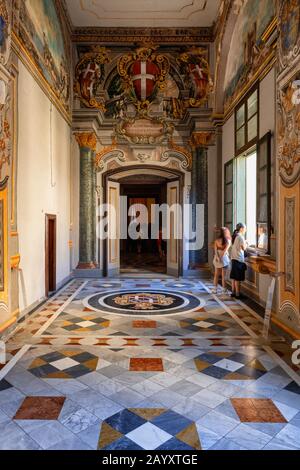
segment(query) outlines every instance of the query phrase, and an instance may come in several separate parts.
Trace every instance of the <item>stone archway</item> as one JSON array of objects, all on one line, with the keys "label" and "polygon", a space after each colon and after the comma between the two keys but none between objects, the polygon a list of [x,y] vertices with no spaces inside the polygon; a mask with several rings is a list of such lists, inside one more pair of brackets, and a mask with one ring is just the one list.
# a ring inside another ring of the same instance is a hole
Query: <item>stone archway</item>
[{"label": "stone archway", "polygon": [[[167,198],[166,202],[169,208],[174,204],[178,204],[180,208],[179,212],[175,218],[182,228],[184,213],[183,209],[185,184],[187,179],[184,172],[176,169],[153,164],[152,165],[140,163],[140,164],[125,165],[120,167],[111,169],[101,173],[102,186],[101,191],[104,203],[110,205],[118,205],[115,208],[116,212],[120,210],[119,205],[120,183],[124,178],[132,176],[139,177],[148,175],[162,177],[165,181],[167,192]],[[170,231],[170,239],[167,240],[167,274],[177,276],[182,274],[184,266],[184,255],[183,251],[184,241],[181,239],[176,240],[172,230],[177,231],[174,227]],[[113,276],[119,274],[120,264],[120,250],[119,241],[108,239],[103,240],[102,247],[102,266],[100,261],[101,269],[104,275]],[[108,233],[110,230],[110,220],[108,220]],[[110,214],[108,214],[108,219],[110,218]]]}]

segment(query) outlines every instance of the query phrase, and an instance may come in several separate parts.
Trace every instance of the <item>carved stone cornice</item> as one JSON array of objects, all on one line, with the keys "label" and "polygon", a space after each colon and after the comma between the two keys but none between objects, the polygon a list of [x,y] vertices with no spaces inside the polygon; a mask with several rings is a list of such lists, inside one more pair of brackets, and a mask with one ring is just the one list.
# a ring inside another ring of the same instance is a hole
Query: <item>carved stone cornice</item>
[{"label": "carved stone cornice", "polygon": [[97,142],[97,138],[94,132],[77,132],[74,134],[77,142],[80,148],[87,148],[95,152],[96,150]]},{"label": "carved stone cornice", "polygon": [[214,34],[213,27],[172,28],[155,28],[109,27],[78,27],[74,29],[72,36],[72,41],[76,43],[83,43],[98,42],[111,44],[112,43],[128,43],[126,44],[142,43],[150,40],[158,44],[194,44],[206,42],[213,42],[214,38]]},{"label": "carved stone cornice", "polygon": [[215,128],[222,127],[224,122],[224,115],[222,114],[213,114],[211,119],[212,121],[212,123]]},{"label": "carved stone cornice", "polygon": [[190,142],[191,147],[194,149],[198,147],[206,147],[211,146],[215,144],[215,133],[211,131],[197,131],[192,133],[192,136]]}]

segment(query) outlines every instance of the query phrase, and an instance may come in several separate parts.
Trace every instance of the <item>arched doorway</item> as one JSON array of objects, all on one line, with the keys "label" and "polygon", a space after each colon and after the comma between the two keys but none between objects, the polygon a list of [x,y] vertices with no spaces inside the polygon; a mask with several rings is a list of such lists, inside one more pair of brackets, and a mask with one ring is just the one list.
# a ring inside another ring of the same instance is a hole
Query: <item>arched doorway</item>
[{"label": "arched doorway", "polygon": [[[103,202],[108,205],[107,222],[107,230],[108,236],[103,242],[104,263],[103,268],[104,275],[111,276],[117,276],[121,273],[129,273],[144,274],[148,272],[178,276],[182,274],[184,265],[183,240],[182,230],[184,213],[183,204],[184,197],[185,173],[177,169],[144,164],[120,167],[107,171],[102,175],[103,193]],[[133,239],[130,233],[136,220],[137,215],[140,223],[136,230],[140,235]],[[147,210],[146,215],[139,210],[141,203]],[[159,219],[155,217],[153,211],[158,211]],[[136,212],[131,212],[134,206]]]}]

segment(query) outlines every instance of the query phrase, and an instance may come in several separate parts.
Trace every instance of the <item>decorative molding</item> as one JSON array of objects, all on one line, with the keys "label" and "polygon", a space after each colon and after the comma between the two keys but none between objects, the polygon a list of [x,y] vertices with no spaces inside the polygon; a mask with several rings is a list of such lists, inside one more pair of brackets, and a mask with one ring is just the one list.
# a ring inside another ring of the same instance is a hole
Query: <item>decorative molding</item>
[{"label": "decorative molding", "polygon": [[161,154],[160,160],[164,162],[165,161],[166,161],[171,157],[176,157],[180,156],[183,160],[181,167],[185,170],[191,171],[192,167],[192,162],[193,158],[191,152],[186,148],[180,146],[174,143],[174,142],[171,138],[168,143],[168,149]]},{"label": "decorative molding", "polygon": [[152,159],[152,156],[148,154],[142,153],[138,153],[137,156],[137,158],[140,162],[145,163],[147,161]]},{"label": "decorative molding", "polygon": [[213,125],[215,128],[222,127],[224,123],[224,114],[219,114],[215,113],[217,114],[213,114],[211,118],[212,120]]},{"label": "decorative molding", "polygon": [[97,142],[97,138],[94,132],[77,132],[74,134],[77,142],[80,148],[87,148],[95,152],[96,150]]},{"label": "decorative molding", "polygon": [[208,27],[176,28],[134,28],[116,27],[112,28],[102,27],[85,27],[83,28],[75,28],[72,35],[72,41],[76,43],[97,43],[105,44],[118,43],[116,44],[124,43],[128,44],[141,43],[152,40],[155,44],[183,44],[212,43],[214,40],[214,36],[213,27]]},{"label": "decorative molding", "polygon": [[269,256],[264,256],[252,255],[247,258],[246,263],[249,267],[253,269],[254,272],[261,274],[265,274],[276,273],[276,261],[270,258]]},{"label": "decorative molding", "polygon": [[300,318],[299,309],[290,301],[284,301],[280,308],[279,316],[283,319],[285,323],[295,328],[295,327],[299,329]]},{"label": "decorative molding", "polygon": [[112,145],[105,147],[99,152],[96,154],[95,159],[95,166],[98,167],[99,167],[101,161],[105,155],[110,153],[116,150],[117,146],[117,144],[116,143],[112,143]]},{"label": "decorative molding", "polygon": [[0,311],[3,307],[8,305],[8,297],[9,293],[8,286],[8,176],[0,185]]},{"label": "decorative molding", "polygon": [[120,162],[125,162],[126,158],[125,153],[121,150],[117,149],[117,145],[118,144],[114,143],[112,145],[105,147],[99,152],[97,154],[95,158],[95,167],[96,167],[98,171],[103,171],[105,163],[105,160],[109,158],[113,158],[116,163],[117,159]]},{"label": "decorative molding", "polygon": [[171,138],[174,131],[174,125],[170,122],[163,118],[153,118],[149,117],[137,118],[136,117],[132,118],[127,117],[118,121],[115,128],[115,138],[124,139],[130,143],[135,144],[159,144]]},{"label": "decorative molding", "polygon": [[[0,122],[0,181],[3,181],[8,174],[11,161],[11,139],[10,124],[6,114],[9,110],[9,104],[8,102],[5,110],[4,108],[4,113],[1,113]],[[3,106],[0,105],[0,110],[2,111]]]},{"label": "decorative molding", "polygon": [[295,223],[296,197],[286,197],[285,200],[285,290],[290,292],[295,293],[295,257],[296,253],[295,246]]}]

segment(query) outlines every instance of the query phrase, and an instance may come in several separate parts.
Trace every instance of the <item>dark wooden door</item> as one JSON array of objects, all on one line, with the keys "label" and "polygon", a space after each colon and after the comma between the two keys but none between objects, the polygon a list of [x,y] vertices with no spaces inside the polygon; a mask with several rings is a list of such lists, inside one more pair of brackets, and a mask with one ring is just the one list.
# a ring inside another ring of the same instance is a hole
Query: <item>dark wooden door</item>
[{"label": "dark wooden door", "polygon": [[56,290],[56,216],[46,214],[46,223],[45,246],[45,292],[47,296]]}]

